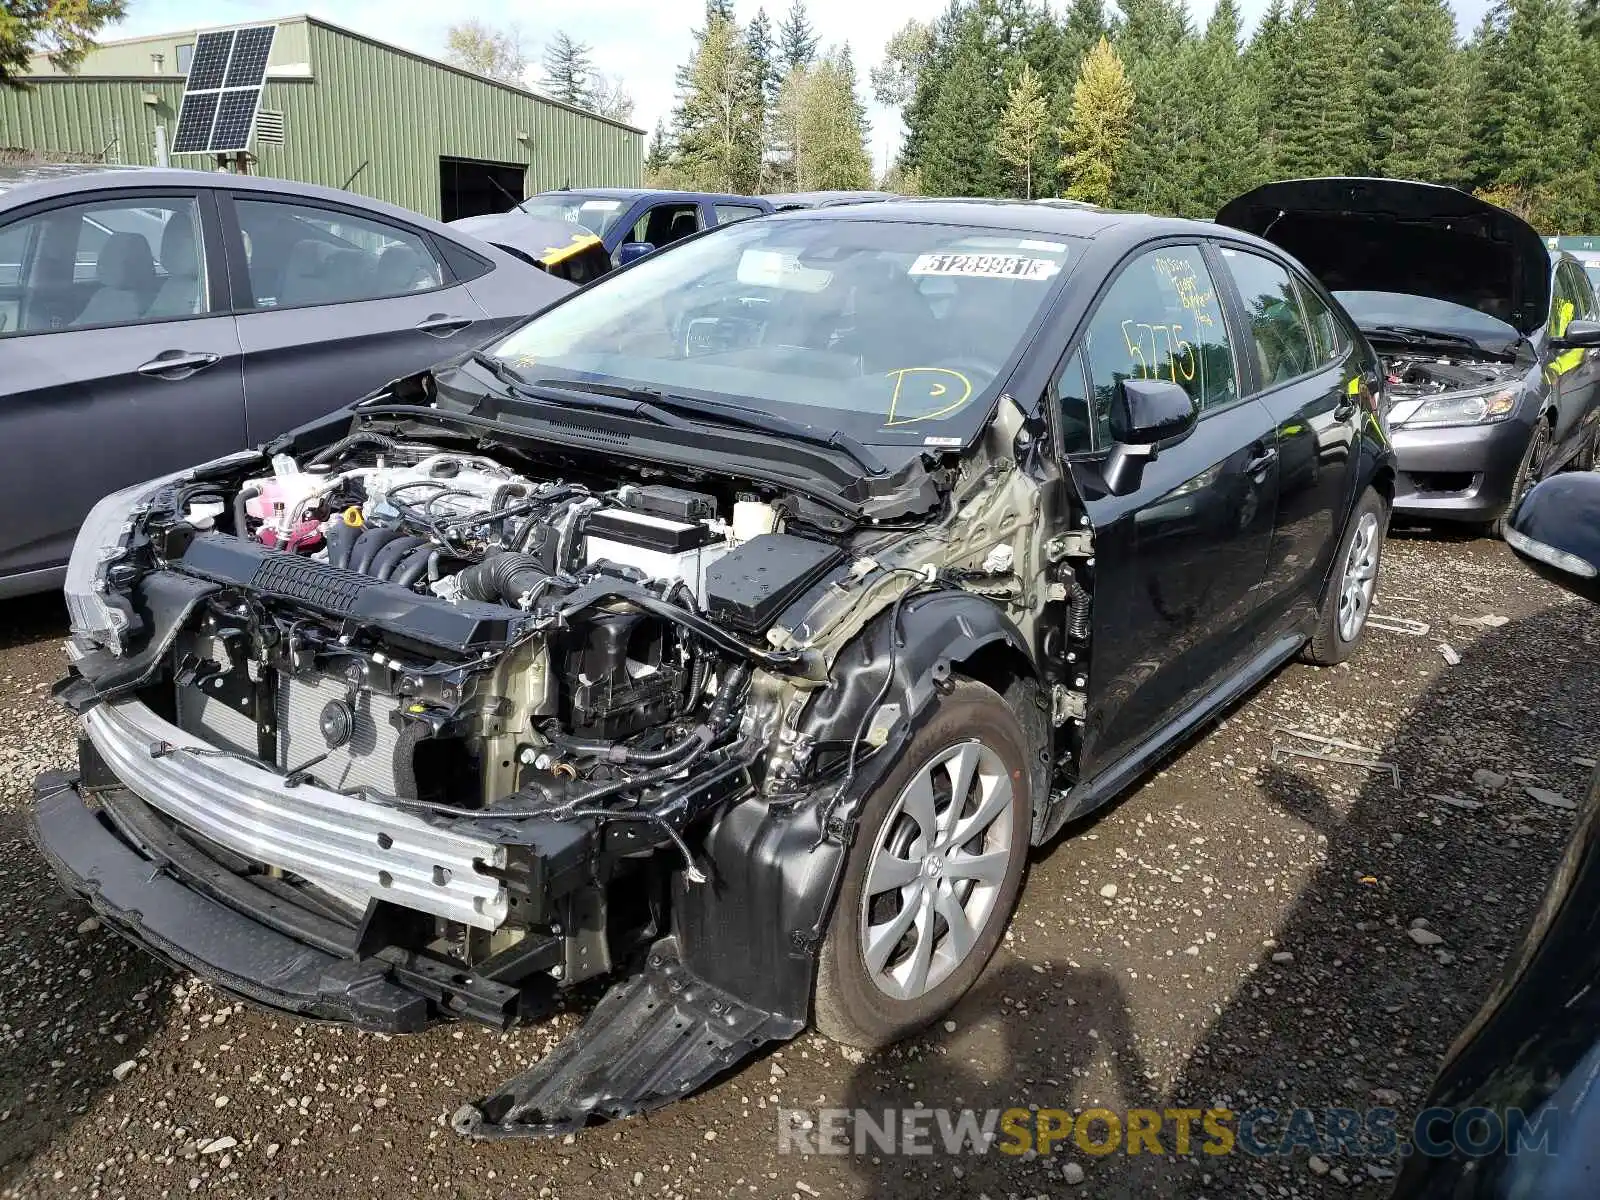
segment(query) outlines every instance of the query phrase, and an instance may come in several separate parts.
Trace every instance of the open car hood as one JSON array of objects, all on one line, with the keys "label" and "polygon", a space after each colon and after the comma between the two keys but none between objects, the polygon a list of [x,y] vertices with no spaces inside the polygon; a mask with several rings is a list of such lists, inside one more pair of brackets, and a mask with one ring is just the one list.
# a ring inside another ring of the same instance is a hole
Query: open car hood
[{"label": "open car hood", "polygon": [[1271,182],[1233,199],[1218,213],[1217,222],[1267,239],[1296,257],[1332,291],[1365,290],[1420,295],[1464,305],[1502,319],[1526,336],[1546,324],[1549,311],[1550,255],[1541,238],[1529,224],[1512,213],[1455,188],[1403,180],[1333,177]]},{"label": "open car hood", "polygon": [[601,240],[583,226],[560,221],[533,217],[518,210],[505,213],[463,218],[450,222],[451,226],[487,242],[521,252],[546,268],[550,267],[592,247],[603,247]]}]

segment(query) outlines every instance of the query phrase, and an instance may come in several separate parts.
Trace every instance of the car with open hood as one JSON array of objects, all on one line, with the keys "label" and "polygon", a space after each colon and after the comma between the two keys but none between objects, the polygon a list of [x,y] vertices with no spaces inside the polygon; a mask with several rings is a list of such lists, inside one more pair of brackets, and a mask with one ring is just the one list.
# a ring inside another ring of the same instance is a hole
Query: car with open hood
[{"label": "car with open hood", "polygon": [[613,262],[601,238],[581,225],[558,220],[531,216],[518,210],[507,213],[492,214],[463,218],[450,222],[450,227],[489,243],[558,278],[581,287],[613,269]]},{"label": "car with open hood", "polygon": [[1498,524],[1535,482],[1568,466],[1593,467],[1600,442],[1600,314],[1587,274],[1571,255],[1554,250],[1519,216],[1453,188],[1397,179],[1319,178],[1268,183],[1228,203],[1217,221],[1265,237],[1301,260],[1340,301],[1384,359],[1389,405],[1388,420],[1400,469],[1394,511],[1409,517]]},{"label": "car with open hood", "polygon": [[402,1032],[442,1019],[527,1022],[569,988],[606,976],[612,986],[571,1038],[456,1116],[456,1129],[479,1138],[554,1133],[667,1103],[810,1022],[843,1043],[879,1047],[934,1021],[974,983],[1003,937],[1033,847],[1107,802],[1293,656],[1336,664],[1354,651],[1373,599],[1395,474],[1381,416],[1380,364],[1349,318],[1303,268],[1267,242],[1208,223],[1024,204],[890,201],[776,215],[721,228],[601,278],[490,345],[394,383],[291,436],[109,496],[85,522],[67,577],[70,670],[56,694],[82,721],[78,768],[39,780],[31,833],[49,862],[116,930],[234,992],[285,1012]]}]

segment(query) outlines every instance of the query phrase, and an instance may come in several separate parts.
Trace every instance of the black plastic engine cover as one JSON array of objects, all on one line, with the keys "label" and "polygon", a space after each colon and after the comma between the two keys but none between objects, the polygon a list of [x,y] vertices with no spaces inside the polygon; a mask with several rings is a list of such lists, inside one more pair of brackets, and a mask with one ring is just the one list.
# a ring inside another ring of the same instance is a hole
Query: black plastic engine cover
[{"label": "black plastic engine cover", "polygon": [[706,574],[706,602],[711,617],[750,634],[763,633],[788,606],[846,558],[843,550],[836,546],[787,534],[761,534],[729,552],[711,565]]},{"label": "black plastic engine cover", "polygon": [[519,610],[499,605],[464,600],[453,603],[355,572],[224,534],[211,533],[195,538],[176,566],[182,573],[240,587],[259,595],[286,600],[329,615],[355,620],[428,646],[462,652],[500,646],[513,638],[530,618]]}]

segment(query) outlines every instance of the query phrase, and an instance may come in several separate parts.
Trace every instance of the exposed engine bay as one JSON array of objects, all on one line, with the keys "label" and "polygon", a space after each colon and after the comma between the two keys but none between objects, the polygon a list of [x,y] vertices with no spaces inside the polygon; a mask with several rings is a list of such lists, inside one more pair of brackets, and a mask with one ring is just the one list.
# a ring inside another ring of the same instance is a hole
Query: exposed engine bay
[{"label": "exposed engine bay", "polygon": [[621,1054],[677,1062],[674,1040],[699,1031],[680,1078],[643,1074],[616,1098],[568,1091],[610,1064],[543,1061],[463,1115],[457,1129],[483,1137],[555,1132],[596,1112],[617,1116],[682,1094],[765,1041],[799,1032],[856,806],[884,774],[962,655],[1004,689],[1015,658],[1040,657],[1047,688],[1015,693],[1039,752],[1033,760],[1037,828],[1057,829],[1070,812],[1050,778],[1070,779],[1084,709],[1093,537],[1085,529],[1049,539],[1037,486],[1010,458],[1021,417],[1006,407],[979,451],[957,464],[920,459],[867,481],[856,494],[923,506],[889,518],[841,517],[809,491],[723,471],[627,464],[502,433],[479,437],[468,418],[398,406],[107,498],[89,517],[66,587],[75,629],[60,697],[81,716],[79,790],[94,803],[50,810],[62,822],[99,819],[133,856],[126,877],[145,888],[153,859],[186,881],[172,904],[215,893],[245,921],[230,941],[201,920],[209,956],[191,965],[282,1010],[399,1031],[462,1016],[503,1028],[542,1013],[561,990],[627,968],[593,1021]]},{"label": "exposed engine bay", "polygon": [[1464,357],[1422,356],[1411,354],[1385,355],[1380,356],[1386,373],[1387,392],[1392,400],[1403,400],[1487,387],[1503,380],[1510,380],[1521,372],[1511,364]]}]

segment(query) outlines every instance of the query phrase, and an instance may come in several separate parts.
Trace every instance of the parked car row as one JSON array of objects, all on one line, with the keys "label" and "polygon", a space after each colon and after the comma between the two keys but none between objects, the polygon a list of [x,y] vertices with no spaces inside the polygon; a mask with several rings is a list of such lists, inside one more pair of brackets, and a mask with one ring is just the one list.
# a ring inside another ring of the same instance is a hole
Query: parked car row
[{"label": "parked car row", "polygon": [[[883,1046],[937,1019],[972,985],[1001,941],[1033,847],[1108,802],[1286,661],[1343,662],[1364,634],[1392,513],[1496,520],[1540,478],[1593,452],[1595,310],[1587,279],[1515,217],[1450,189],[1374,180],[1293,181],[1256,190],[1205,223],[1066,205],[892,199],[777,207],[747,198],[596,190],[538,195],[515,212],[450,227],[325,191],[223,177],[150,172],[34,186],[0,214],[0,247],[15,246],[13,330],[0,347],[55,383],[56,410],[5,414],[33,437],[19,497],[65,528],[127,471],[171,473],[105,495],[84,520],[66,571],[71,667],[57,694],[83,721],[80,769],[40,780],[33,837],[62,880],[126,935],[259,1004],[398,1032],[461,1017],[507,1027],[584,980],[611,975],[612,990],[565,1045],[456,1114],[456,1129],[479,1138],[555,1133],[664,1104],[809,1024],[850,1045]],[[149,462],[95,449],[98,485],[78,471],[85,426],[119,423],[111,436]],[[41,535],[24,544],[25,587],[65,551]],[[115,352],[133,364],[86,387],[60,378]],[[333,347],[341,324],[383,324]],[[180,395],[191,378],[230,390]]]}]

